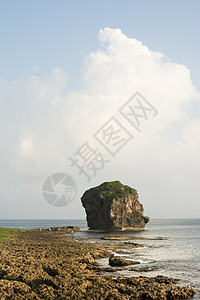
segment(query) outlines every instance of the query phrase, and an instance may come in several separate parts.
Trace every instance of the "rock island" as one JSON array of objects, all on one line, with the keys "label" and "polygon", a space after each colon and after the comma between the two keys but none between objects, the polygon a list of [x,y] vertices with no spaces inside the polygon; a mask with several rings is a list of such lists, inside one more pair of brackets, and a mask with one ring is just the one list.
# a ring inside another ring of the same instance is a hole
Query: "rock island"
[{"label": "rock island", "polygon": [[145,224],[149,222],[149,217],[143,216],[143,205],[139,202],[137,190],[126,185],[124,185],[119,181],[112,181],[110,182],[105,182],[98,186],[90,189],[85,192],[81,198],[82,205],[85,208],[88,227],[93,230],[106,230],[110,229],[119,230],[144,230]]}]

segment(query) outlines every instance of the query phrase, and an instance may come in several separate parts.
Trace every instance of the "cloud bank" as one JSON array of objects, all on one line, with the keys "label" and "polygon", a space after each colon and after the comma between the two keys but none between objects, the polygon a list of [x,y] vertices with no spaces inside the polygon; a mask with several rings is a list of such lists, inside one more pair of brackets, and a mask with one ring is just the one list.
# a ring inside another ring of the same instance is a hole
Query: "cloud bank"
[{"label": "cloud bank", "polygon": [[[197,198],[200,160],[199,156],[200,148],[200,118],[189,116],[185,107],[189,107],[195,101],[200,101],[199,95],[192,83],[189,69],[185,66],[172,62],[162,53],[152,51],[140,41],[126,36],[120,29],[105,28],[100,30],[98,36],[100,44],[99,49],[88,54],[84,62],[84,76],[81,90],[71,90],[68,86],[68,74],[61,69],[55,69],[49,74],[18,79],[10,82],[0,78],[1,144],[1,154],[0,158],[1,172],[0,196],[1,208],[1,218],[84,218],[84,212],[81,206],[79,198],[85,189],[104,181],[117,179],[138,189],[142,203],[144,203],[146,213],[152,217],[196,217],[200,207]],[[92,135],[113,115],[117,115],[119,109],[137,90],[157,109],[158,114],[155,118],[146,121],[140,133],[136,131],[125,121],[124,126],[135,136],[134,141],[125,146],[114,159],[99,146],[95,145],[107,156],[110,161],[88,184],[83,176],[78,176],[78,170],[71,168],[68,157],[73,155],[81,145],[88,140],[93,140]],[[64,209],[54,208],[44,201],[41,191],[43,180],[52,173],[65,171],[72,174],[78,185],[79,190],[76,200]]]}]

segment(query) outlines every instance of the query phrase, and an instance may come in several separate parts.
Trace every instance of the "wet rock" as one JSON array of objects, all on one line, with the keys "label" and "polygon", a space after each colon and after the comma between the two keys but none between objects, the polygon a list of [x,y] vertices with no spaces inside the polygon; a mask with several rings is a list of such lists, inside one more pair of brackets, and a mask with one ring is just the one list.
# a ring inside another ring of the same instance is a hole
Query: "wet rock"
[{"label": "wet rock", "polygon": [[[125,236],[120,235],[116,236],[118,235],[105,235],[100,238],[103,240],[165,240],[167,239],[162,237],[154,238],[149,238],[141,237],[133,236],[123,235]],[[129,244],[132,242],[125,242],[123,243]]]},{"label": "wet rock", "polygon": [[130,254],[130,251],[128,251],[123,249],[119,250],[121,249],[117,249],[116,252],[118,254],[124,254],[122,255],[126,254]]},{"label": "wet rock", "polygon": [[49,231],[53,231],[54,232],[55,231],[65,233],[72,233],[75,231],[71,228],[67,227],[51,227],[50,226]]},{"label": "wet rock", "polygon": [[108,267],[100,267],[98,266],[94,267],[96,266],[91,267],[87,266],[87,270],[89,267],[90,271],[92,269],[96,271],[94,272],[102,273],[106,272],[111,273],[119,271],[119,270],[118,268]]},{"label": "wet rock", "polygon": [[132,260],[127,260],[125,259],[120,256],[111,256],[109,259],[109,264],[112,266],[126,266],[128,265],[139,264],[139,262],[131,261]]},{"label": "wet rock", "polygon": [[152,268],[144,267],[142,268],[129,268],[129,271],[140,272],[150,272],[155,270]]},{"label": "wet rock", "polygon": [[67,226],[66,228],[73,230],[75,232],[76,232],[80,231],[80,227],[74,226]]},{"label": "wet rock", "polygon": [[145,246],[142,244],[140,244],[132,242],[124,242],[125,245],[130,245],[135,248],[141,248]]},{"label": "wet rock", "polygon": [[160,275],[159,275],[155,277],[154,276],[155,281],[161,283],[169,284],[176,283],[180,280],[179,279],[171,278]]}]

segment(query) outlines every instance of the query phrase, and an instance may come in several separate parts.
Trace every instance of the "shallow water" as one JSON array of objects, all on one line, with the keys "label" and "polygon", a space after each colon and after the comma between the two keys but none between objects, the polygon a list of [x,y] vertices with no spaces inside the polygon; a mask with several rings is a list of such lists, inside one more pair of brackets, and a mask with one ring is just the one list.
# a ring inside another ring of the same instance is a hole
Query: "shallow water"
[{"label": "shallow water", "polygon": [[10,220],[4,219],[6,220],[0,220],[0,227],[16,228],[25,229],[30,229],[47,228],[52,227],[73,226],[77,226],[81,228],[82,230],[86,230],[88,228],[85,220],[50,220],[30,219],[26,219],[20,220],[22,219],[16,219]]},{"label": "shallow water", "polygon": [[[127,241],[129,240],[128,237],[133,235],[137,237],[152,238],[164,237],[167,240],[130,240],[130,242],[136,242],[144,245],[144,248],[132,248],[130,254],[120,254],[123,258],[139,261],[142,265],[133,266],[134,268],[138,267],[146,267],[153,268],[154,271],[144,273],[129,271],[129,267],[125,267],[115,274],[109,275],[124,276],[137,276],[141,275],[146,276],[151,276],[162,275],[182,279],[178,284],[181,286],[191,285],[198,292],[193,299],[200,299],[200,219],[175,219],[171,220],[151,220],[144,231],[130,232],[110,232],[111,235],[120,235],[127,236]],[[85,233],[77,233],[77,235],[87,238],[88,237],[94,242],[102,242],[101,237],[106,233],[83,232]],[[108,266],[108,260],[107,258],[97,261],[103,266]],[[124,241],[118,241],[119,244],[125,242]],[[106,243],[110,241],[102,241]]]}]

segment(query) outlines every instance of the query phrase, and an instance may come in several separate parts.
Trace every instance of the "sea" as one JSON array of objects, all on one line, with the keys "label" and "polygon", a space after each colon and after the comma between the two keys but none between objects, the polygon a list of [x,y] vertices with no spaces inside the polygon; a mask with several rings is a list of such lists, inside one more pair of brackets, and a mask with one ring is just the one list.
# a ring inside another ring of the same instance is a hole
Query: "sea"
[{"label": "sea", "polygon": [[[110,276],[124,276],[139,276],[141,275],[150,277],[160,275],[181,279],[180,280],[177,285],[184,286],[192,286],[198,293],[191,299],[200,299],[200,219],[153,219],[148,223],[143,231],[101,232],[97,232],[89,231],[85,220],[17,220],[0,220],[0,227],[18,228],[25,229],[30,229],[69,226],[69,225],[78,226],[84,231],[80,232],[74,233],[75,238],[79,241],[81,237],[85,241],[93,243],[108,242],[113,242],[108,240],[105,241],[100,238],[104,235],[111,235],[126,236],[126,241],[135,242],[143,244],[144,248],[130,248],[129,253],[120,254],[123,258],[140,262],[140,264],[133,267],[147,267],[154,270],[152,271],[143,273],[130,271],[130,267],[125,267]],[[108,258],[98,259],[97,262],[103,267],[108,267]],[[123,241],[114,241],[119,243],[119,250],[120,248],[120,243],[124,243],[124,239]],[[133,240],[130,239],[131,236],[138,238]],[[139,239],[141,238],[149,238],[147,239]]]}]

